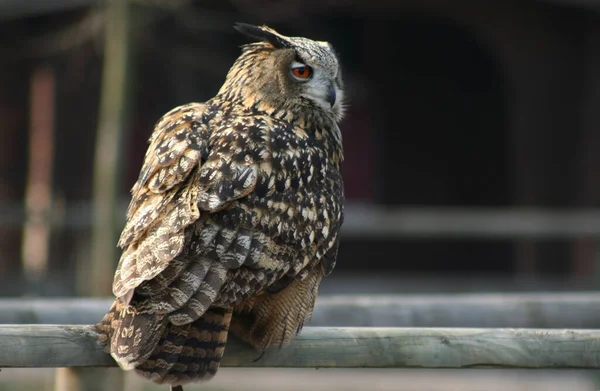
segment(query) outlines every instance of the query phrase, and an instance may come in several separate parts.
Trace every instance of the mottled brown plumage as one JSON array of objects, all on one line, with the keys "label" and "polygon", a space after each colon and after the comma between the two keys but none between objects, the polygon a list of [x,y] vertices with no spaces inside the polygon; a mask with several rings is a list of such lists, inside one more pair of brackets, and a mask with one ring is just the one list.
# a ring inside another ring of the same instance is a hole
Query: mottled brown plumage
[{"label": "mottled brown plumage", "polygon": [[321,279],[334,269],[343,215],[343,186],[340,168],[343,158],[341,136],[337,123],[342,117],[342,82],[337,59],[329,44],[306,39],[285,37],[266,27],[239,25],[237,29],[261,41],[245,46],[217,95],[206,103],[194,103],[175,108],[156,124],[139,178],[133,189],[125,227],[119,241],[123,254],[115,274],[113,290],[118,299],[97,327],[112,355],[123,369],[132,369],[155,382],[177,385],[211,378],[218,369],[229,331],[261,350],[287,344],[310,317]]}]

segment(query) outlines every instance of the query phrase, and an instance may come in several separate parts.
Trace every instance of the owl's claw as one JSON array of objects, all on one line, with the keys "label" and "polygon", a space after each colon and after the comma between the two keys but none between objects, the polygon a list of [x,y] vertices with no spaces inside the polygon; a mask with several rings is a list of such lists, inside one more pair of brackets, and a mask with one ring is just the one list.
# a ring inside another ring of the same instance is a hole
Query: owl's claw
[{"label": "owl's claw", "polygon": [[171,386],[170,389],[172,391],[183,391],[183,389],[181,385],[176,385],[178,386]]},{"label": "owl's claw", "polygon": [[262,350],[260,356],[253,360],[253,362],[257,362],[261,360],[263,357],[265,353],[265,350]]}]

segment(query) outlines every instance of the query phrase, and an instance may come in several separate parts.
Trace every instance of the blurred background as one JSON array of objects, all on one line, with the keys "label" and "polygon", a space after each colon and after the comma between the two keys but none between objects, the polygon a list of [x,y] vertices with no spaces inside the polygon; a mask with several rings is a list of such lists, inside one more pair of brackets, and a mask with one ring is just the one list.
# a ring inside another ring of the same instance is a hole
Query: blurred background
[{"label": "blurred background", "polygon": [[[130,189],[137,177],[153,126],[163,113],[186,102],[207,100],[216,93],[246,38],[232,30],[233,22],[265,23],[284,34],[330,41],[338,51],[344,71],[349,108],[342,126],[346,158],[344,166],[347,212],[336,271],[322,284],[321,293],[527,292],[596,290],[600,285],[600,35],[600,2],[589,0],[454,0],[353,1],[345,0],[117,0],[113,2],[96,0],[0,0],[0,297],[109,296],[112,275],[120,254],[115,242],[122,227]],[[590,377],[580,373],[503,375],[465,372],[436,372],[447,391],[455,379],[461,391],[502,380],[510,383],[503,390],[539,389],[596,390]],[[350,382],[339,389],[376,389],[437,390],[428,381],[419,389],[417,384],[433,372],[397,371],[389,384]],[[251,389],[247,386],[224,384],[221,389]],[[399,382],[414,384],[414,388],[400,388]]]}]

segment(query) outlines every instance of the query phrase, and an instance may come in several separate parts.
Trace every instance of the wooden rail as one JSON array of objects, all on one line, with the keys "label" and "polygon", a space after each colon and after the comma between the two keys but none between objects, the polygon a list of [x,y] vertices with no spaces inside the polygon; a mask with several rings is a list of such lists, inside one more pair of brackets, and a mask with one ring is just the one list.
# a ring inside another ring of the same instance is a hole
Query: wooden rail
[{"label": "wooden rail", "polygon": [[[256,351],[234,339],[229,341],[222,365],[226,367],[283,367],[306,368],[477,368],[481,367],[514,368],[567,368],[600,369],[600,330],[510,329],[406,328],[324,328],[308,327],[285,349],[268,351],[260,360],[256,361],[259,355]],[[61,367],[114,366],[114,361],[97,343],[96,336],[89,326],[75,325],[0,325],[0,367]]]},{"label": "wooden rail", "polygon": [[[479,207],[388,207],[355,203],[348,203],[345,207],[345,219],[341,234],[347,238],[432,238],[437,237],[463,239],[483,238],[492,239],[536,239],[600,238],[600,208],[585,208],[556,210],[540,208],[516,207],[489,208]],[[70,203],[60,215],[52,216],[52,222],[66,228],[75,229],[89,229],[93,222],[91,202]],[[0,205],[0,227],[20,227],[25,220],[25,209],[21,203]],[[118,224],[124,224],[125,212],[130,199],[120,199],[116,214],[119,219]]]},{"label": "wooden rail", "polygon": [[[531,328],[560,328],[591,329],[600,328],[600,293],[550,293],[470,294],[374,295],[325,295],[318,298],[310,326],[389,327],[494,327]],[[100,320],[111,305],[112,298],[96,298],[76,299],[58,298],[56,299],[0,299],[0,323],[71,324],[93,324]]]}]

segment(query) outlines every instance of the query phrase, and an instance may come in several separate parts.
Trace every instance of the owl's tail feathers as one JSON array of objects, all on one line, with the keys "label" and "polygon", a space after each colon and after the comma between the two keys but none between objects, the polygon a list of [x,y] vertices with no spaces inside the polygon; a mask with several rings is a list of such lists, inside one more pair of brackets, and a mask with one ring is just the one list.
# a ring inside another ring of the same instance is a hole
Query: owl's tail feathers
[{"label": "owl's tail feathers", "polygon": [[175,385],[180,385],[192,382],[209,380],[215,375],[219,367],[225,348],[233,309],[210,307],[202,316],[192,323],[185,325],[177,326],[169,323],[162,335],[156,347],[148,359],[136,367],[136,372],[153,381],[160,384],[165,383]]},{"label": "owl's tail feathers", "polygon": [[146,311],[142,305],[125,305],[117,298],[103,319],[96,325],[96,329],[99,333],[99,341],[108,347],[111,354],[122,369],[127,370],[133,369],[148,359],[155,349],[167,326],[167,320],[165,316]]},{"label": "owl's tail feathers", "polygon": [[132,305],[124,305],[117,299],[100,323],[96,325],[100,342],[109,347],[111,354],[123,370],[135,369],[137,373],[159,384],[165,383],[173,385],[172,390],[181,390],[180,386],[186,383],[211,379],[217,372],[224,352],[233,309],[211,307],[200,317],[190,324],[178,326],[172,324],[163,316],[141,311]]}]

